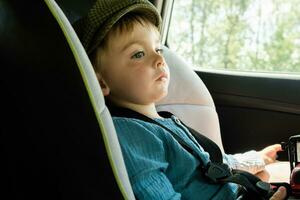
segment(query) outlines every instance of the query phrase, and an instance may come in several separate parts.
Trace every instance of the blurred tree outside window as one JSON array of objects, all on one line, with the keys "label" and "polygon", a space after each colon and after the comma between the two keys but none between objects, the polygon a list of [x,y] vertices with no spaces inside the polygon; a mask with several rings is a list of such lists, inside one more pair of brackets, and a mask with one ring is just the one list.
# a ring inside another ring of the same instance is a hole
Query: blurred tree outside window
[{"label": "blurred tree outside window", "polygon": [[175,0],[171,19],[171,23],[168,35],[168,46],[183,57],[195,67],[215,69],[221,69],[245,71],[272,72],[300,73],[300,0],[195,0]]}]

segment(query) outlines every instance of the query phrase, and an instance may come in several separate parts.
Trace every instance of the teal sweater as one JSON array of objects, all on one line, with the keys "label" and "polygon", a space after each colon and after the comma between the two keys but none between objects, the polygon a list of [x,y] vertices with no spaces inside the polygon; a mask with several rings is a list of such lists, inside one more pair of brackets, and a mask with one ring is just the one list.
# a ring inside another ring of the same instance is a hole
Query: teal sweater
[{"label": "teal sweater", "polygon": [[209,154],[192,138],[188,137],[189,131],[173,116],[170,118],[164,119],[154,119],[158,122],[170,129],[186,142],[199,156],[195,156],[182,147],[172,135],[172,134],[165,129],[155,124],[136,119],[121,117],[113,117],[114,124],[117,132],[123,155],[130,180],[134,193],[139,200],[165,200],[170,199],[174,200],[181,199],[197,200],[214,199],[223,200],[236,199],[237,185],[233,184],[227,184],[221,185],[208,183],[201,171],[197,168],[207,164],[209,160]]}]

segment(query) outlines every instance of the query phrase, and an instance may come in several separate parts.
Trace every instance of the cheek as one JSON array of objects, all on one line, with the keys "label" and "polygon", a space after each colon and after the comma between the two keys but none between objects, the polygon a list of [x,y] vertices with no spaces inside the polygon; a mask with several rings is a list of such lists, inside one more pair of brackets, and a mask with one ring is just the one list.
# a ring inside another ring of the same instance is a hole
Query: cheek
[{"label": "cheek", "polygon": [[140,85],[145,87],[149,87],[153,84],[154,80],[155,76],[154,78],[154,73],[153,71],[146,68],[147,69],[143,68],[140,70],[138,70],[135,77],[137,81],[138,81]]},{"label": "cheek", "polygon": [[131,89],[130,93],[134,94],[135,96],[139,95],[140,96],[144,96],[140,94],[142,94],[146,95],[153,86],[154,82],[154,75],[152,71],[144,67],[142,67],[132,71],[128,71],[128,77],[124,77],[126,78],[126,84],[128,88],[132,88]]},{"label": "cheek", "polygon": [[121,64],[115,61],[118,59],[115,60],[111,60],[110,62],[106,62],[104,68],[104,69],[102,72],[103,76],[105,80],[108,84],[111,88],[112,87],[120,82],[122,83],[123,80],[125,75],[126,75],[126,72],[127,71],[123,72],[123,68]]}]

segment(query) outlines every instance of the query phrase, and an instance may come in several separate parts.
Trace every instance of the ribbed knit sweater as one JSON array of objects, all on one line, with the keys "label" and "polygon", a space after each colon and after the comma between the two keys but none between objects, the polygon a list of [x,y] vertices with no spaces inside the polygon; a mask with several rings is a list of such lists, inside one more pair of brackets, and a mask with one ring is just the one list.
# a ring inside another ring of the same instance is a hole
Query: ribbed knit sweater
[{"label": "ribbed knit sweater", "polygon": [[[130,180],[134,193],[139,200],[148,200],[187,199],[191,200],[202,199],[200,200],[210,199],[227,200],[236,198],[237,189],[237,185],[233,184],[213,184],[208,182],[199,168],[199,166],[205,166],[209,161],[209,156],[190,134],[187,128],[174,116],[170,118],[162,119],[154,119],[159,123],[168,128],[192,148],[194,153],[190,153],[174,138],[172,134],[165,129],[155,124],[147,122],[137,119],[121,117],[113,117],[114,124],[117,132],[123,155]],[[236,162],[232,156],[224,155],[224,161],[230,164]]]}]

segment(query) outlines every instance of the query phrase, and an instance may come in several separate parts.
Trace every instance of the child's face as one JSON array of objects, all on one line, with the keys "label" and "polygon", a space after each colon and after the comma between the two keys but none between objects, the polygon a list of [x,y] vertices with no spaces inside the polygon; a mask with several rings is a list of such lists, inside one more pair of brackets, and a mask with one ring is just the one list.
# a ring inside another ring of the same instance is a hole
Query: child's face
[{"label": "child's face", "polygon": [[123,105],[127,103],[132,103],[142,105],[147,105],[158,101],[167,95],[170,75],[168,67],[161,53],[161,47],[159,39],[159,34],[156,28],[151,25],[143,25],[139,23],[135,23],[131,32],[125,30],[121,33],[114,33],[110,38],[108,42],[108,48],[101,53],[101,73],[104,83],[104,87],[102,83],[103,94],[116,103]]}]

